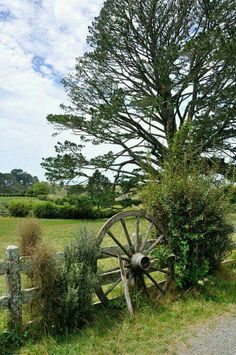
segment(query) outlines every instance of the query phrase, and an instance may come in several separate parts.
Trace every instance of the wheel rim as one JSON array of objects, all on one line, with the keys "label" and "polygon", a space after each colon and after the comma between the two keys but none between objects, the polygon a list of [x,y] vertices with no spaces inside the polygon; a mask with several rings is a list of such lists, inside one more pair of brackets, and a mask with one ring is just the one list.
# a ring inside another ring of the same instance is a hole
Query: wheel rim
[{"label": "wheel rim", "polygon": [[[130,211],[118,213],[107,221],[99,232],[97,239],[97,243],[102,249],[102,256],[101,265],[96,265],[101,271],[101,285],[97,290],[97,295],[102,303],[107,304],[109,297],[113,298],[115,290],[115,296],[118,296],[118,289],[121,284],[120,270],[118,262],[118,251],[125,265],[126,278],[133,285],[135,289],[142,290],[148,293],[149,286],[153,286],[158,291],[157,298],[164,295],[171,281],[171,266],[168,261],[166,266],[157,268],[152,255],[153,250],[166,243],[166,241],[161,229],[156,219],[148,215],[143,211],[138,211]],[[106,277],[111,278],[112,282],[106,284]],[[141,225],[145,221],[145,228]],[[132,229],[130,222],[132,220]],[[159,279],[161,274],[162,280]],[[119,225],[119,229],[115,228]],[[155,238],[152,237],[155,233]]]}]

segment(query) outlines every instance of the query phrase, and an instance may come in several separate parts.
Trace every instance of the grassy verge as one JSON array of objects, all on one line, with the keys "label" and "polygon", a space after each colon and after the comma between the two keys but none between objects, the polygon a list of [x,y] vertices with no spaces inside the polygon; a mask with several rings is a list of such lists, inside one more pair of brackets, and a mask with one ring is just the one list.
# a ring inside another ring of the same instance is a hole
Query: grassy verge
[{"label": "grassy verge", "polygon": [[[26,340],[23,346],[16,352],[20,354],[53,354],[57,355],[62,354],[125,354],[175,354],[176,344],[186,339],[189,327],[217,315],[227,312],[234,312],[236,301],[236,272],[234,268],[224,267],[204,285],[187,293],[183,293],[173,292],[160,303],[143,302],[133,318],[127,315],[126,310],[114,309],[102,310],[96,310],[94,323],[86,328],[77,333],[57,337],[47,336],[38,336],[28,341]],[[8,354],[16,350],[11,347]]]},{"label": "grassy verge", "polygon": [[[13,348],[14,343],[20,343],[22,339],[11,339],[12,348],[6,347],[2,351],[0,347],[0,354],[10,354],[14,353],[25,354],[111,354],[160,354],[164,353],[173,354],[177,343],[185,339],[189,327],[217,315],[234,311],[236,302],[236,268],[226,266],[209,280],[206,284],[188,293],[172,293],[160,303],[143,302],[136,313],[134,319],[127,316],[126,309],[95,310],[95,322],[77,333],[54,337],[50,336],[30,334],[21,347]],[[91,228],[97,233],[105,221],[101,220],[92,221],[72,220],[40,220],[44,231],[44,240],[55,246],[56,250],[62,250],[64,245],[68,244],[72,239],[78,227],[86,225]],[[2,256],[4,247],[10,244],[18,244],[17,236],[15,230],[20,219],[14,218],[0,218],[0,251]],[[0,311],[0,329],[4,329],[6,322],[6,313]],[[236,214],[229,217],[236,225]],[[4,336],[0,336],[0,344]]]}]

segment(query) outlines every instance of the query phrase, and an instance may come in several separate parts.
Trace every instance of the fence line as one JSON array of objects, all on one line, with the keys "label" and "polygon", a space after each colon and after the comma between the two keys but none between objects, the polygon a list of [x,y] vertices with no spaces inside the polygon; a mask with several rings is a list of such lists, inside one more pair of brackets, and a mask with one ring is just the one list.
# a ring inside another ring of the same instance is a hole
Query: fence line
[{"label": "fence line", "polygon": [[[0,309],[8,309],[8,328],[20,327],[22,324],[22,306],[25,304],[29,304],[34,298],[37,292],[37,287],[21,289],[21,273],[29,274],[32,267],[32,262],[30,257],[20,257],[20,251],[18,246],[8,246],[5,250],[5,252],[7,259],[0,262],[0,275],[6,275],[6,282],[7,290],[6,294],[0,297]],[[120,270],[102,274],[101,283],[103,285],[109,284],[117,280]],[[111,247],[106,247],[101,249],[101,253],[99,259],[109,258],[111,253],[114,254],[120,252],[124,252],[117,246],[113,246]],[[64,252],[53,254],[58,264],[62,263],[64,256]],[[222,264],[229,264],[236,263],[236,259],[232,260],[225,260]],[[236,244],[233,245],[232,251],[236,249]]]}]

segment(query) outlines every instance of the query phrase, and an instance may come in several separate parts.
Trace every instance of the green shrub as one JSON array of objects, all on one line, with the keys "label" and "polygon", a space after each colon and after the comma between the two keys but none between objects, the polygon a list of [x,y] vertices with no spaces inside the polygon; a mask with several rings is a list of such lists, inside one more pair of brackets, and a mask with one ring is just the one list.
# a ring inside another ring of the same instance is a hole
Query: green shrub
[{"label": "green shrub", "polygon": [[147,210],[157,218],[164,233],[169,243],[169,252],[176,256],[174,272],[175,284],[181,287],[188,287],[195,284],[206,275],[214,271],[222,261],[230,250],[232,227],[227,221],[228,205],[224,194],[223,187],[214,185],[214,179],[209,175],[204,175],[204,169],[198,168],[196,162],[194,168],[189,167],[189,163],[185,166],[184,161],[180,164],[166,164],[165,169],[159,181],[153,181],[148,184],[144,190],[143,196]]},{"label": "green shrub", "polygon": [[23,201],[13,200],[9,202],[8,208],[9,210],[11,215],[15,217],[26,217],[29,213],[31,210],[31,204],[27,201]]},{"label": "green shrub", "polygon": [[57,309],[58,325],[60,330],[66,329],[68,330],[78,328],[89,322],[91,320],[93,312],[93,295],[98,284],[98,278],[95,269],[96,262],[98,253],[98,249],[95,243],[95,236],[84,229],[78,233],[76,242],[66,249],[65,254],[65,262],[60,270],[60,274],[57,285],[60,290],[60,295],[59,306]]},{"label": "green shrub", "polygon": [[226,194],[228,194],[229,198],[231,204],[236,204],[236,186],[234,185],[226,185],[224,189]]},{"label": "green shrub", "polygon": [[92,208],[93,207],[76,205],[71,205],[66,202],[66,204],[62,205],[58,205],[52,202],[44,202],[46,203],[42,203],[34,205],[33,210],[34,216],[38,218],[51,218],[72,219],[91,219],[96,218]]},{"label": "green shrub", "polygon": [[39,287],[38,295],[36,297],[31,308],[35,316],[40,318],[46,330],[60,332],[78,328],[84,325],[92,318],[93,308],[92,302],[93,298],[93,294],[98,282],[95,267],[98,251],[95,242],[95,236],[84,229],[79,232],[75,242],[71,246],[66,248],[64,261],[61,267],[57,267],[51,251],[47,247],[43,246],[38,247],[33,257],[33,285]]},{"label": "green shrub", "polygon": [[35,204],[33,208],[33,212],[35,217],[40,218],[60,218],[59,215],[57,206],[54,203],[50,202],[47,202],[43,203]]}]

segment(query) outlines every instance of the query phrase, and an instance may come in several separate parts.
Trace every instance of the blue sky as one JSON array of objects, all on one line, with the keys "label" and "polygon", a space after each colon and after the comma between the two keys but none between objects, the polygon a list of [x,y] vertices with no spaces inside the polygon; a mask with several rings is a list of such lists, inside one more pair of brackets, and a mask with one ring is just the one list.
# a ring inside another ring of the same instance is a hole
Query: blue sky
[{"label": "blue sky", "polygon": [[87,29],[94,17],[98,15],[104,0],[89,1],[85,0],[0,0],[0,172],[7,172],[15,168],[20,168],[44,180],[44,173],[40,166],[41,158],[52,155],[54,151],[54,146],[58,140],[73,139],[68,132],[52,138],[54,130],[46,121],[46,114],[60,112],[59,105],[66,102],[66,95],[60,81],[65,74],[73,70],[75,62],[75,58],[82,55],[86,49],[86,43]]}]

